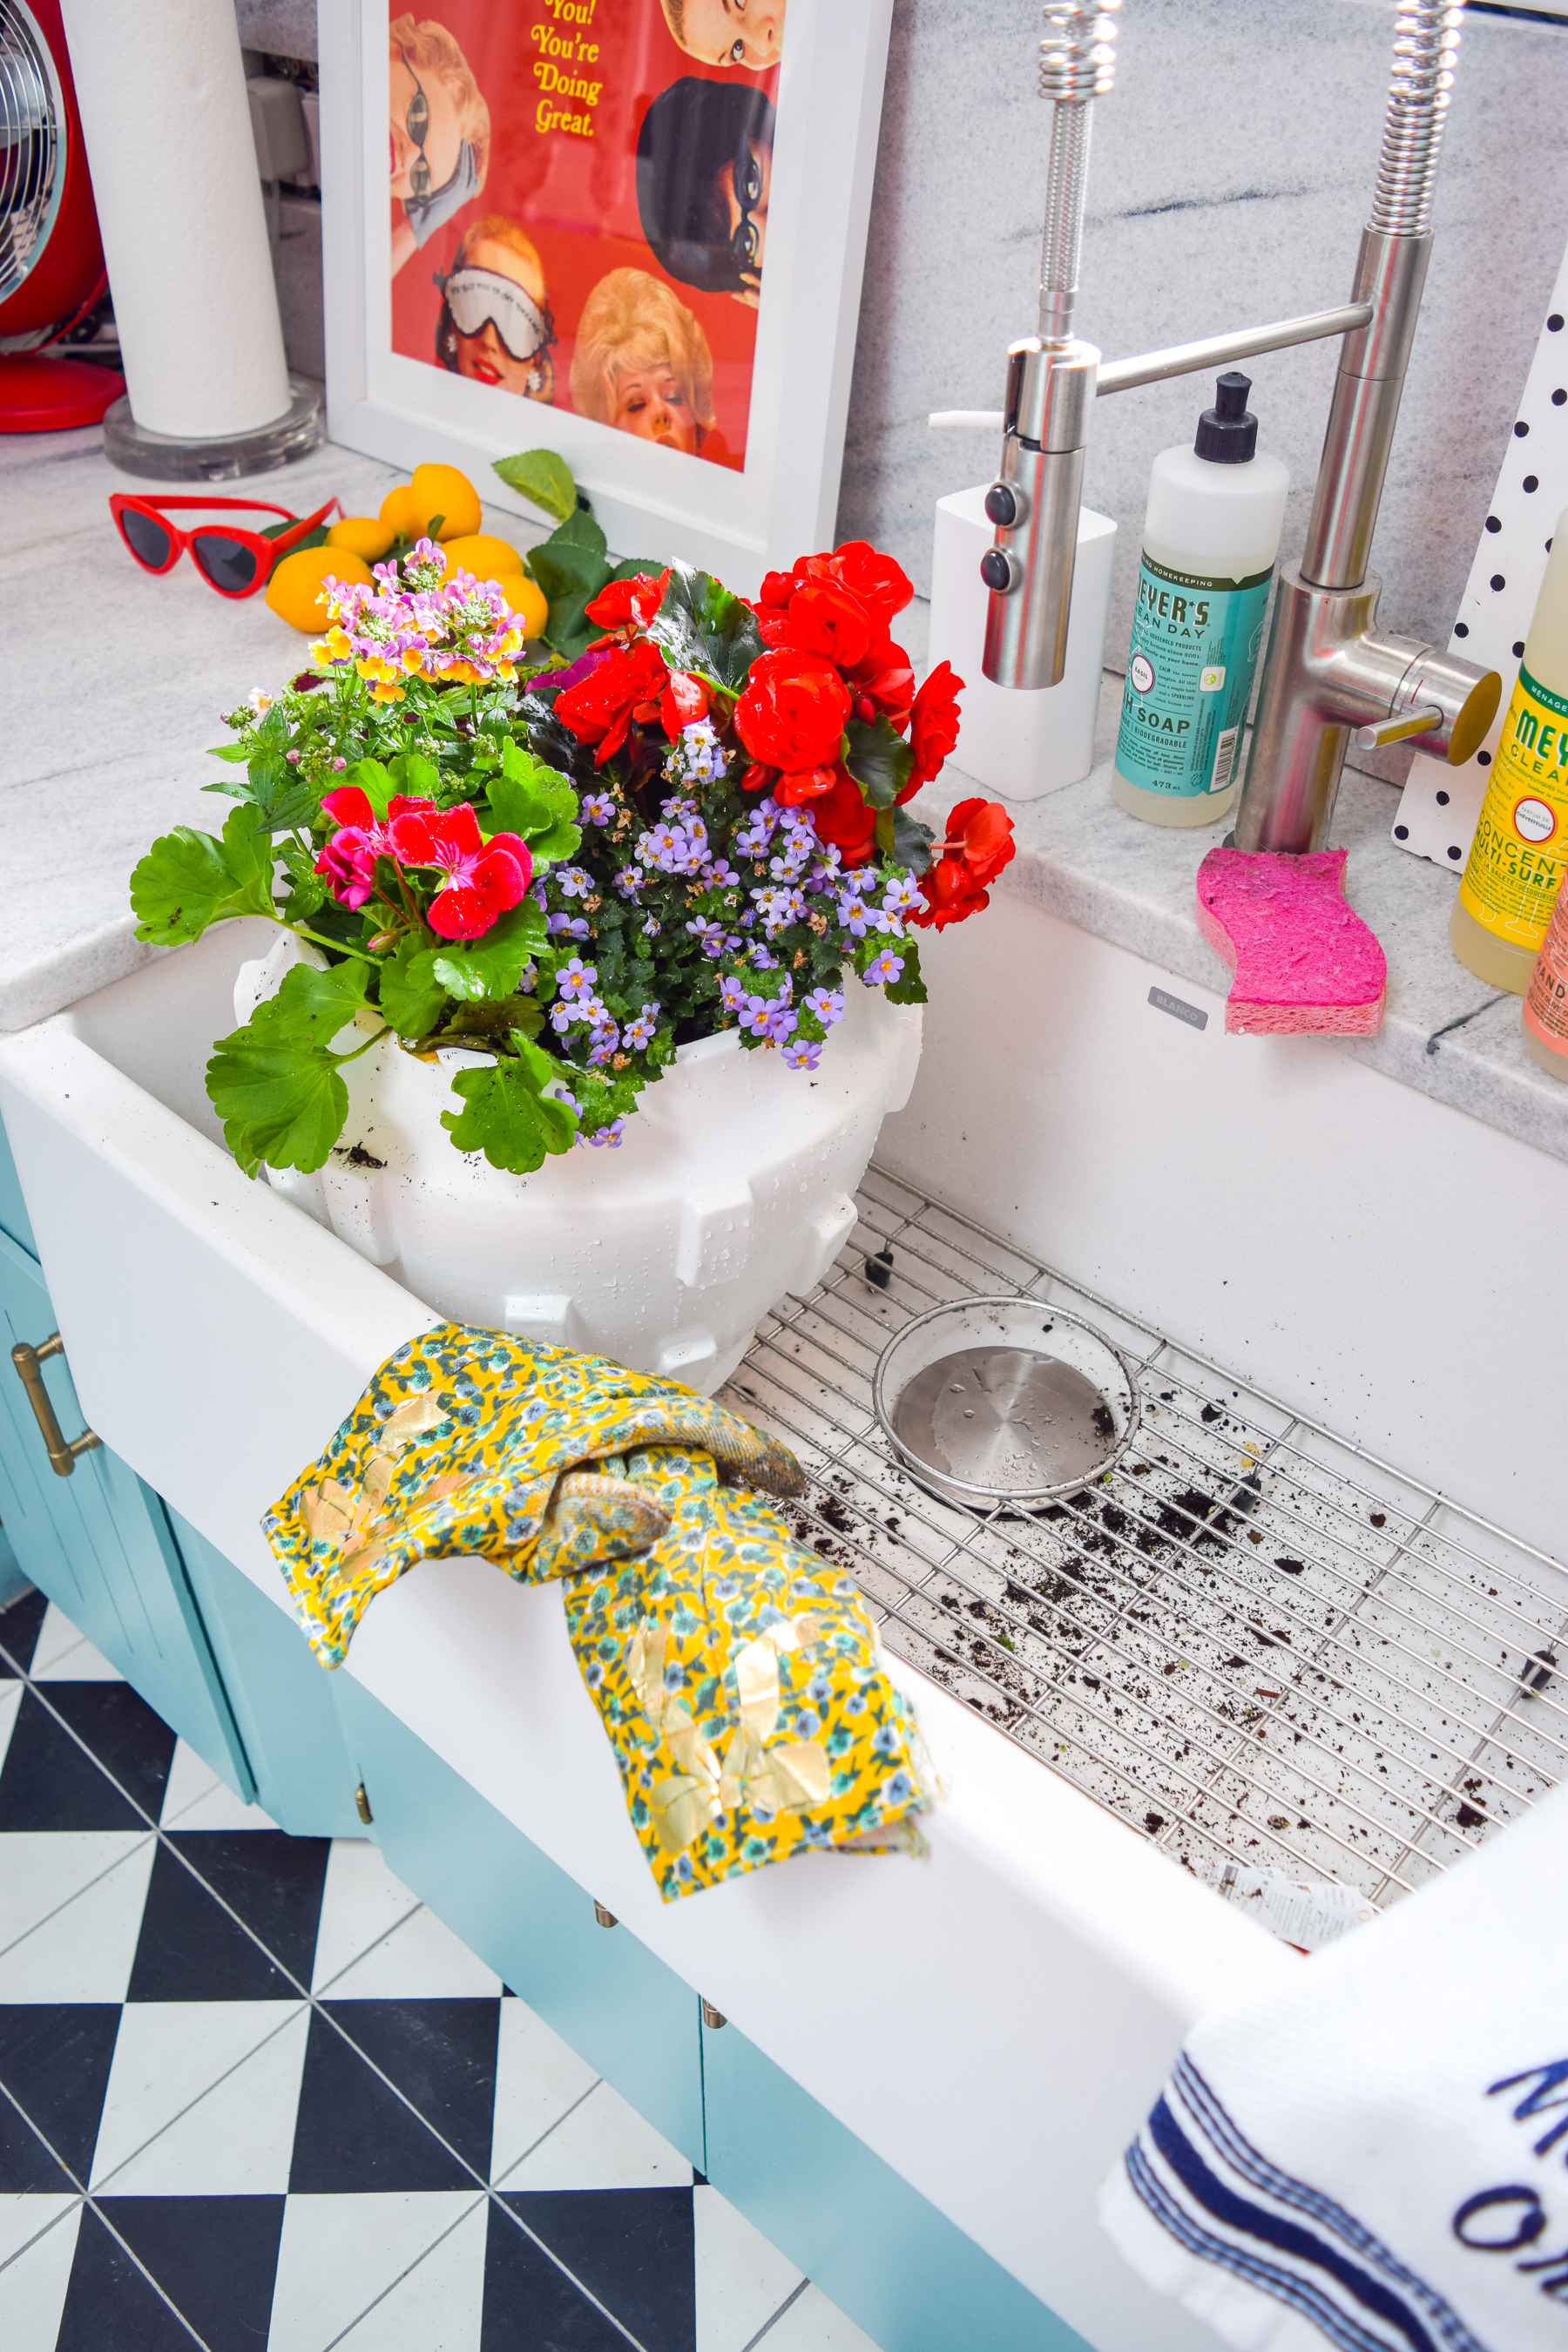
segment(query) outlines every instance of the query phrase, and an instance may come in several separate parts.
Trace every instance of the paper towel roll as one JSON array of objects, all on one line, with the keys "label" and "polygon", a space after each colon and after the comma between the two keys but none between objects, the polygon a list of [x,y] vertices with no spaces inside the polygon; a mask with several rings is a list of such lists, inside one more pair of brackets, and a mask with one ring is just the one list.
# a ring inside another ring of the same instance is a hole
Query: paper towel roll
[{"label": "paper towel roll", "polygon": [[142,429],[193,441],[252,431],[284,415],[290,395],[233,0],[62,0],[62,13],[93,182],[132,414]]}]

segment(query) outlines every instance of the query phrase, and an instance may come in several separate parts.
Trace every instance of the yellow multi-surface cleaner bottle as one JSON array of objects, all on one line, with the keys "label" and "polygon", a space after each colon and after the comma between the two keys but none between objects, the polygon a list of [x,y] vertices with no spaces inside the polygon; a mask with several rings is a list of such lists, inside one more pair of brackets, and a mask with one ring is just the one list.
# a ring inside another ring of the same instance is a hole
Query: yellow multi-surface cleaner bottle
[{"label": "yellow multi-surface cleaner bottle", "polygon": [[1450,943],[1460,961],[1488,984],[1525,995],[1568,861],[1568,514],[1558,520],[1514,691],[1509,704],[1465,871],[1450,920]]}]

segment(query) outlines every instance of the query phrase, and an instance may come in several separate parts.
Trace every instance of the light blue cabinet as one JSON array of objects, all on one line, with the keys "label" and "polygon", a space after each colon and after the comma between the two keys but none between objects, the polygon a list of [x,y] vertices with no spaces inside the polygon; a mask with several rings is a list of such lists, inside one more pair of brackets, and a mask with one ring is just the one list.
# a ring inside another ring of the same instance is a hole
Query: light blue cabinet
[{"label": "light blue cabinet", "polygon": [[713,2184],[887,2352],[977,2352],[977,2347],[1006,2347],[1006,2352],[1090,2352],[1083,2340],[732,2025],[703,2032],[707,2174]]},{"label": "light blue cabinet", "polygon": [[[250,1766],[168,1520],[159,1498],[106,1446],[81,1454],[68,1477],[58,1477],[50,1465],[41,1431],[9,1353],[17,1340],[41,1344],[56,1329],[47,1293],[39,1266],[7,1233],[0,1230],[0,1524],[19,1566],[201,1756],[247,1801],[255,1795]],[[41,1368],[50,1400],[67,1437],[79,1433],[84,1423],[63,1356]]]},{"label": "light blue cabinet", "polygon": [[251,1768],[258,1802],[283,1830],[302,1836],[364,1835],[353,1792],[359,1777],[345,1746],[330,1676],[321,1669],[295,1622],[167,1504],[164,1507]]},{"label": "light blue cabinet", "polygon": [[342,1669],[332,1679],[346,1737],[374,1817],[370,1830],[398,1875],[635,2107],[700,2169],[704,2161],[699,2005],[696,1995],[624,1927],[600,1927],[591,1896],[372,1696]]}]

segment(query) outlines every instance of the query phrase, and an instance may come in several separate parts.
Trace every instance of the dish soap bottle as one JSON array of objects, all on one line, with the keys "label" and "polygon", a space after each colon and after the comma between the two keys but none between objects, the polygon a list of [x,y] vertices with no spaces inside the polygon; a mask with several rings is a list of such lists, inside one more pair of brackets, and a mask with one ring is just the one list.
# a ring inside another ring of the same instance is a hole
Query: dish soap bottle
[{"label": "dish soap bottle", "polygon": [[1233,370],[1218,376],[1215,404],[1201,415],[1194,445],[1163,450],[1153,463],[1112,787],[1115,801],[1128,813],[1157,824],[1189,827],[1215,824],[1233,807],[1240,751],[1289,484],[1289,469],[1276,457],[1256,455],[1257,420],[1246,408],[1252,380]]},{"label": "dish soap bottle", "polygon": [[1485,983],[1523,996],[1530,986],[1568,856],[1568,514],[1558,519],[1515,687],[1508,707],[1450,924],[1450,942],[1458,958]]},{"label": "dish soap bottle", "polygon": [[1523,1042],[1528,1054],[1548,1073],[1568,1084],[1568,891],[1560,890],[1540,953],[1536,961],[1522,1010]]}]

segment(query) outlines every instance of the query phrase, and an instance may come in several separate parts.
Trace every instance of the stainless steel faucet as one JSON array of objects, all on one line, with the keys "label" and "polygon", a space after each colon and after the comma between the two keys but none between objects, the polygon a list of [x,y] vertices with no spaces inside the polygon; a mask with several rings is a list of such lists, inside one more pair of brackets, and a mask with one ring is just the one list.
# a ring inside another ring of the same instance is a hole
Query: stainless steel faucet
[{"label": "stainless steel faucet", "polygon": [[1324,846],[1350,737],[1363,750],[1407,738],[1458,765],[1479,747],[1500,698],[1500,678],[1419,641],[1374,630],[1381,584],[1367,563],[1431,246],[1430,208],[1464,0],[1403,0],[1396,12],[1392,82],[1371,220],[1363,234],[1351,302],[1341,308],[1108,363],[1073,331],[1092,100],[1112,88],[1116,0],[1047,0],[1040,89],[1054,103],[1038,333],[1010,346],[1002,463],[985,504],[996,535],[981,565],[989,595],[984,674],[1006,688],[1049,687],[1063,676],[1088,423],[1095,396],[1331,334],[1345,337],[1304,551],[1279,576],[1234,838],[1238,848],[1305,852]]}]

